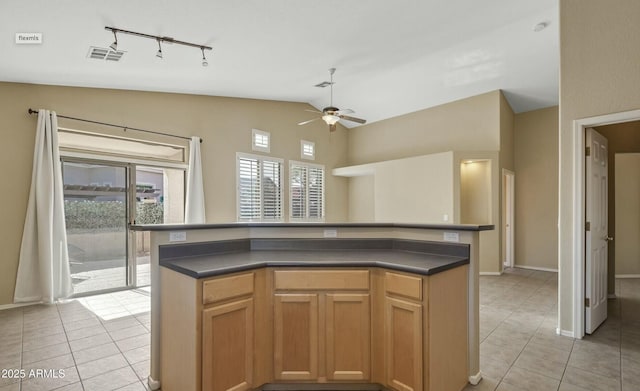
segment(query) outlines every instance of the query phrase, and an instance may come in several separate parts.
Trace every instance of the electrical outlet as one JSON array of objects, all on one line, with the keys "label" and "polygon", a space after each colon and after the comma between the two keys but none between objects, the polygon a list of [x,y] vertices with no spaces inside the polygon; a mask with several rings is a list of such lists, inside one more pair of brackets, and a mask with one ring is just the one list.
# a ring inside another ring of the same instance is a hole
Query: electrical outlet
[{"label": "electrical outlet", "polygon": [[326,238],[336,238],[337,236],[337,229],[324,229],[324,231],[323,236]]},{"label": "electrical outlet", "polygon": [[444,222],[448,222],[449,220],[449,216],[448,214],[444,214],[443,216],[443,220]]},{"label": "electrical outlet", "polygon": [[443,236],[443,240],[449,242],[459,242],[459,233],[453,232],[444,232]]},{"label": "electrical outlet", "polygon": [[187,239],[187,235],[186,231],[174,231],[169,233],[169,241],[172,242],[177,242],[186,241]]}]

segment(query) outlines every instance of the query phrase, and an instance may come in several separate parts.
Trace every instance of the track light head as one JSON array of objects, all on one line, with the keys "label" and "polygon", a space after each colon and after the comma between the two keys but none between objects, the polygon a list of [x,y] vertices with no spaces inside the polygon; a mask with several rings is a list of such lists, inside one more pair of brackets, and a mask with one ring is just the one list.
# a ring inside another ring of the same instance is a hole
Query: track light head
[{"label": "track light head", "polygon": [[117,37],[116,31],[114,29],[113,32],[115,41],[108,47],[114,51],[117,51],[118,42]]},{"label": "track light head", "polygon": [[207,67],[208,66],[208,62],[205,56],[204,51],[204,47],[201,47],[202,55],[202,65],[203,67]]},{"label": "track light head", "polygon": [[157,57],[161,59],[163,58],[163,55],[161,46],[161,42],[159,39],[157,40],[159,49],[158,50],[156,56]]}]

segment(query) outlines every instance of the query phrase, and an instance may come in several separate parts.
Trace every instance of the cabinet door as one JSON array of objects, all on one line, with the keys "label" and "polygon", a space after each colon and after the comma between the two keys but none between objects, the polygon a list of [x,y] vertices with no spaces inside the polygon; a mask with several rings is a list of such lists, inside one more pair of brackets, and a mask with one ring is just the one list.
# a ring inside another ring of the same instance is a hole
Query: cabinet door
[{"label": "cabinet door", "polygon": [[[224,391],[228,390],[237,391],[252,389],[253,359],[253,299],[249,298],[203,310],[203,324],[202,379],[202,391]],[[174,321],[180,322],[180,318]]]},{"label": "cabinet door", "polygon": [[370,330],[370,303],[369,294],[326,294],[326,357],[327,379],[332,380],[368,380],[370,369],[370,347],[371,343]]},{"label": "cabinet door", "polygon": [[385,348],[387,385],[398,391],[422,391],[423,387],[422,358],[423,345],[422,326],[422,305],[389,297],[385,297]]},{"label": "cabinet door", "polygon": [[318,378],[318,294],[276,294],[274,302],[274,363],[275,379],[280,380],[313,380]]}]

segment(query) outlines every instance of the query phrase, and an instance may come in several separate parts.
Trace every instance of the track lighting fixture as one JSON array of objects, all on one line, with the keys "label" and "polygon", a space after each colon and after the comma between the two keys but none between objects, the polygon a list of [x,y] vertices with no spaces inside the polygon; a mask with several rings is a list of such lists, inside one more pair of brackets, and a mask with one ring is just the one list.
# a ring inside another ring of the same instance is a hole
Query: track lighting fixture
[{"label": "track lighting fixture", "polygon": [[113,51],[117,51],[117,47],[118,43],[116,31],[114,30],[113,29],[114,39],[115,39],[113,43],[109,46]]},{"label": "track lighting fixture", "polygon": [[208,62],[204,52],[206,50],[212,50],[212,47],[204,45],[191,43],[185,41],[175,40],[174,38],[163,36],[159,36],[141,33],[117,28],[113,27],[105,26],[105,29],[113,32],[115,41],[108,47],[117,52],[118,43],[117,34],[118,33],[126,34],[144,38],[153,39],[157,41],[158,45],[158,50],[156,54],[156,57],[163,59],[162,44],[163,42],[198,48],[202,51],[202,60],[201,64],[205,67],[208,66]]},{"label": "track lighting fixture", "polygon": [[204,53],[204,49],[206,48],[202,47],[201,46],[202,56],[202,66],[204,67],[208,66],[208,63]]}]

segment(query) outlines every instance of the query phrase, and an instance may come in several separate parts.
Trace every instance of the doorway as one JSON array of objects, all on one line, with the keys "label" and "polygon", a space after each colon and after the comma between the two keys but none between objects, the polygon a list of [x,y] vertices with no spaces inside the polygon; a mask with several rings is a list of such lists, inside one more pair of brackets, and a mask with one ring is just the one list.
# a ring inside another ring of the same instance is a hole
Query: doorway
[{"label": "doorway", "polygon": [[[640,110],[631,111],[575,120],[573,124],[573,145],[572,164],[573,168],[572,181],[572,192],[575,196],[572,212],[572,226],[571,233],[573,270],[571,280],[573,295],[572,315],[573,323],[573,332],[566,333],[558,328],[558,332],[575,338],[582,338],[585,334],[585,281],[586,277],[585,262],[585,248],[586,244],[585,235],[586,220],[585,213],[586,206],[585,201],[585,177],[586,173],[584,156],[586,147],[585,134],[585,128],[623,123],[640,120]],[[558,279],[562,281],[561,274]]]}]

